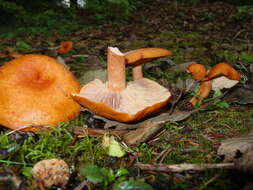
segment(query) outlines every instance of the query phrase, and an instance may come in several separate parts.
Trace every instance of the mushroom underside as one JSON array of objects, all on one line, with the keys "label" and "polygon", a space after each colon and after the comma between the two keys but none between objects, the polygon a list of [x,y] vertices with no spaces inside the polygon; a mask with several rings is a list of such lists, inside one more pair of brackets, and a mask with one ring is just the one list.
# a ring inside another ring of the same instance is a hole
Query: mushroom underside
[{"label": "mushroom underside", "polygon": [[[125,122],[130,122],[137,119],[137,120],[144,116],[149,114],[160,108],[165,105],[166,105],[171,96],[171,94],[168,90],[157,83],[151,80],[144,78],[142,78],[137,80],[129,82],[124,90],[120,91],[110,91],[107,86],[107,83],[104,83],[97,79],[86,85],[82,88],[80,94],[73,94],[73,98],[85,107],[97,114],[114,119]],[[119,119],[119,114],[122,116]]]}]

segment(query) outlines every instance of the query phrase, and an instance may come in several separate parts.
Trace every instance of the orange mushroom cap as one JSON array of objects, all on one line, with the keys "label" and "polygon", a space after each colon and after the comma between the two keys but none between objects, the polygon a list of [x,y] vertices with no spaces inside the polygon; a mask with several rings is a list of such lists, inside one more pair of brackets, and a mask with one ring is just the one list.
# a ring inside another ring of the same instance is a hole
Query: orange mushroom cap
[{"label": "orange mushroom cap", "polygon": [[71,49],[72,51],[73,46],[73,42],[71,41],[63,41],[65,42],[61,42],[60,46],[57,50],[58,53],[66,53],[70,51]]},{"label": "orange mushroom cap", "polygon": [[163,57],[172,55],[172,52],[168,50],[160,48],[143,48],[141,49],[133,50],[125,53],[124,55],[126,60],[126,63],[127,65],[136,66],[140,65],[149,61]]},{"label": "orange mushroom cap", "polygon": [[240,74],[231,66],[228,63],[222,62],[218,64],[217,63],[214,67],[213,66],[210,70],[205,80],[210,80],[217,77],[221,76],[225,76],[230,79],[233,80],[238,80],[239,82],[240,78]]},{"label": "orange mushroom cap", "polygon": [[[80,92],[80,85],[78,82],[65,66],[54,59],[47,56],[33,54],[29,54],[13,60],[0,67],[0,124],[14,130],[16,130],[25,126],[48,125],[56,125],[60,122],[70,120],[79,114],[80,110],[80,106],[71,98],[70,94]],[[36,131],[36,126],[25,129],[31,131]]]},{"label": "orange mushroom cap", "polygon": [[125,53],[126,64],[133,66],[133,76],[134,80],[141,79],[143,76],[142,67],[141,65],[147,62],[163,57],[172,55],[172,52],[168,50],[160,48],[143,48],[141,49],[133,50]]},{"label": "orange mushroom cap", "polygon": [[202,64],[194,63],[192,64],[187,67],[187,71],[189,71],[192,75],[195,80],[202,80],[205,76],[207,72],[206,67]]}]

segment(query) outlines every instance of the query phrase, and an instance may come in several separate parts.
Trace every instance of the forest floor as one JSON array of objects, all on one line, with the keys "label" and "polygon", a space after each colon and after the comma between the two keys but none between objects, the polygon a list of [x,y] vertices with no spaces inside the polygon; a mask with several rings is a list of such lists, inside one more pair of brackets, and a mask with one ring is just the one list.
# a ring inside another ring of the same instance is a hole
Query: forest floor
[{"label": "forest floor", "polygon": [[[0,166],[1,173],[11,173],[25,182],[26,189],[36,189],[36,184],[31,176],[31,167],[40,160],[57,157],[64,159],[72,168],[72,178],[65,189],[73,189],[85,179],[80,174],[79,168],[88,163],[94,164],[100,167],[110,168],[116,171],[121,167],[126,168],[129,172],[127,179],[131,178],[140,179],[152,185],[155,190],[176,189],[194,189],[198,190],[211,189],[242,189],[250,177],[236,170],[224,170],[218,169],[199,172],[166,173],[153,171],[145,172],[140,171],[134,166],[137,162],[149,164],[159,163],[168,164],[193,163],[219,163],[223,161],[217,154],[217,150],[222,140],[237,136],[252,129],[253,125],[253,111],[252,104],[243,104],[231,103],[229,107],[222,108],[215,106],[203,111],[193,114],[184,121],[166,123],[160,135],[153,139],[130,148],[137,154],[128,154],[121,158],[114,158],[107,155],[101,149],[101,138],[92,137],[78,138],[73,131],[75,127],[87,124],[88,113],[83,113],[73,121],[61,124],[61,127],[34,136],[25,134],[12,136],[6,136],[7,130],[2,128],[0,139],[0,157],[3,162]],[[253,8],[248,6],[241,7],[219,2],[213,4],[208,3],[194,4],[165,1],[154,1],[151,6],[143,7],[136,11],[125,24],[98,24],[87,16],[83,21],[83,29],[65,34],[55,33],[47,36],[43,35],[27,35],[11,37],[1,37],[0,52],[38,53],[56,56],[55,52],[48,50],[48,46],[57,46],[60,41],[73,41],[74,49],[70,52],[61,56],[77,78],[82,79],[87,71],[102,69],[106,69],[106,55],[108,46],[117,46],[122,52],[147,47],[158,47],[172,50],[174,55],[169,58],[170,62],[177,65],[192,61],[204,64],[210,67],[222,61],[226,61],[246,76],[250,74],[248,68],[253,62]],[[144,76],[158,81],[164,85],[174,82],[185,74],[181,71],[171,72],[167,62],[156,61],[151,67],[144,67]],[[90,186],[91,189],[112,189],[112,184],[119,182],[115,179],[108,184]],[[26,163],[24,166],[13,162]],[[2,58],[2,63],[8,59]],[[91,126],[96,124],[90,122]]]}]

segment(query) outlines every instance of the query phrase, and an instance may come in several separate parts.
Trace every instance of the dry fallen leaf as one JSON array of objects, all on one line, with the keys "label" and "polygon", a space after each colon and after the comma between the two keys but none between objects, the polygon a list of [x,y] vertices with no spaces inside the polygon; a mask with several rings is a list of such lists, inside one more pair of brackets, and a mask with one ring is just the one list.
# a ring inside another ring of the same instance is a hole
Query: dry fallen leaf
[{"label": "dry fallen leaf", "polygon": [[233,102],[241,104],[253,104],[253,84],[242,84],[244,85],[239,85],[235,87],[228,93],[224,99],[225,101],[229,102]]},{"label": "dry fallen leaf", "polygon": [[246,135],[245,135],[238,137],[227,139],[223,141],[222,141],[217,153],[221,156],[224,156],[224,162],[228,162],[233,161],[239,156],[249,151],[252,151],[253,149],[253,131],[251,131],[251,132]]},{"label": "dry fallen leaf", "polygon": [[236,80],[227,79],[229,78],[222,76],[217,78],[216,78],[212,80],[212,90],[219,89],[227,88],[231,88],[240,82]]}]

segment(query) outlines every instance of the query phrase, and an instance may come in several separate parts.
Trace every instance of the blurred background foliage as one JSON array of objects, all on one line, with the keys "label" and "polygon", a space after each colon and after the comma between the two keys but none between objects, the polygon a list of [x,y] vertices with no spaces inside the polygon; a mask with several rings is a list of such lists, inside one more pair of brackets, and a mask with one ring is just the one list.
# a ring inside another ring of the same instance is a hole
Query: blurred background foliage
[{"label": "blurred background foliage", "polygon": [[[15,32],[20,33],[29,31],[32,34],[46,34],[57,31],[59,34],[80,28],[84,22],[87,23],[120,23],[125,22],[130,18],[134,11],[140,7],[152,6],[153,0],[42,0],[0,0],[0,33],[12,30],[15,28]],[[201,3],[210,3],[219,1],[233,4],[241,6],[246,5],[253,5],[253,0],[240,0],[242,1],[234,0],[177,0],[180,2],[185,2],[194,4]],[[244,13],[245,12],[252,11],[252,9],[244,8],[240,10]]]}]

